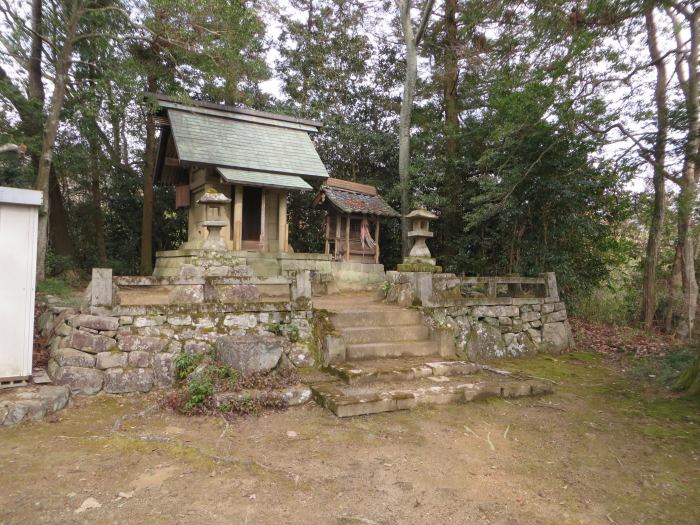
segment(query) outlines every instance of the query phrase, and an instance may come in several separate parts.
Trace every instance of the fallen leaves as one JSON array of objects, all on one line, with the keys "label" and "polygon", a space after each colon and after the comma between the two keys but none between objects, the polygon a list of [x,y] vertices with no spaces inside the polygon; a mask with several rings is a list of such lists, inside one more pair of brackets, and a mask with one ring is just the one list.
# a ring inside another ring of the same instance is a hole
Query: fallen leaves
[{"label": "fallen leaves", "polygon": [[576,343],[579,347],[589,349],[596,352],[608,354],[617,353],[631,353],[638,356],[664,355],[677,343],[673,336],[652,332],[643,331],[632,327],[609,325],[598,323],[589,322],[571,316],[569,319]]}]

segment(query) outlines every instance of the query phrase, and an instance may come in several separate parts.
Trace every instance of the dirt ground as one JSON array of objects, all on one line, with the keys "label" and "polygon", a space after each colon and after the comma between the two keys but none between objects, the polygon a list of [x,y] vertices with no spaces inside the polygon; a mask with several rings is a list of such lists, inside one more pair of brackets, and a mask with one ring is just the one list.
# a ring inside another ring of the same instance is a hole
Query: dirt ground
[{"label": "dirt ground", "polygon": [[[658,387],[630,380],[595,354],[578,353],[560,357],[539,357],[510,362],[505,366],[557,381],[555,394],[546,397],[479,402],[339,420],[315,405],[239,419],[229,425],[221,418],[190,418],[164,411],[132,417],[155,403],[155,397],[98,396],[78,399],[73,407],[56,414],[51,420],[0,430],[0,523],[46,523],[407,524],[433,523],[566,524],[700,524],[700,403],[674,399]],[[75,513],[88,498],[93,498],[101,506]],[[119,430],[111,432],[117,420],[127,414]]]}]

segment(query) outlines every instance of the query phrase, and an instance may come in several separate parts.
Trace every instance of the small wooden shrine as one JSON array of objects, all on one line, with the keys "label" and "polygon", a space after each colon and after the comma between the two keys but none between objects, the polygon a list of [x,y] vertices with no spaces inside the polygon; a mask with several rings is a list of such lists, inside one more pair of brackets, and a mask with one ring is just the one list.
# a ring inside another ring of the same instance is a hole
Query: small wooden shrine
[{"label": "small wooden shrine", "polygon": [[154,180],[156,184],[176,186],[176,208],[188,207],[188,234],[184,249],[207,249],[277,253],[289,252],[287,213],[287,196],[289,191],[306,191],[327,178],[328,174],[310,138],[322,125],[317,122],[269,113],[198,101],[185,101],[158,94],[149,96],[157,106],[156,121],[161,130]]},{"label": "small wooden shrine", "polygon": [[340,260],[367,263],[378,263],[380,251],[379,242],[379,222],[382,217],[396,218],[401,215],[390,207],[378,193],[374,186],[357,183],[329,177],[321,187],[313,202],[312,207],[326,209],[325,228],[325,254],[332,254],[335,260]]}]

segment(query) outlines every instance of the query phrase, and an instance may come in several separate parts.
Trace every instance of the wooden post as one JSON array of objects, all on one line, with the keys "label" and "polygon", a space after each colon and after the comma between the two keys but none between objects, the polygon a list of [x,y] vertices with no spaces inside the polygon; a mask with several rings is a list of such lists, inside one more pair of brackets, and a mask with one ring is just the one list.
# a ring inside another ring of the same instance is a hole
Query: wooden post
[{"label": "wooden post", "polygon": [[346,248],[346,260],[349,261],[350,259],[350,216],[349,214],[346,218],[346,227],[345,232],[346,236],[345,240]]},{"label": "wooden post", "polygon": [[261,194],[261,219],[260,232],[259,243],[260,251],[266,251],[266,234],[265,230],[266,222],[266,189],[263,188]]},{"label": "wooden post", "polygon": [[341,229],[342,215],[336,213],[336,230],[335,234],[334,253],[334,258],[337,258],[340,246],[341,233]]},{"label": "wooden post", "polygon": [[375,220],[375,254],[375,264],[378,264],[380,251],[379,244],[379,217],[376,217]]},{"label": "wooden post", "polygon": [[330,245],[329,241],[330,233],[330,217],[328,213],[326,213],[325,220],[325,254],[329,255],[330,251]]},{"label": "wooden post", "polygon": [[242,222],[243,200],[243,187],[240,185],[236,185],[234,192],[234,209],[233,213],[234,245],[234,251],[240,251],[242,244]]},{"label": "wooden post", "polygon": [[280,191],[278,194],[278,232],[279,252],[287,252],[286,236],[287,216],[287,195],[286,191]]}]

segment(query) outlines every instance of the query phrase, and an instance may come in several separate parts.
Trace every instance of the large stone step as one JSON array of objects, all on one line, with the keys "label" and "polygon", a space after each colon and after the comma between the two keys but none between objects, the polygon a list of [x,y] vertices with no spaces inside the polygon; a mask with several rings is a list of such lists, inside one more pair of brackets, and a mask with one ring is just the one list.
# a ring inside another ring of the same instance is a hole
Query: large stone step
[{"label": "large stone step", "polygon": [[327,372],[337,377],[347,384],[354,385],[378,382],[410,381],[426,377],[437,376],[444,376],[448,377],[478,373],[483,366],[472,362],[452,360],[448,361],[438,360],[427,357],[403,358],[389,358],[332,364],[324,368]]},{"label": "large stone step", "polygon": [[388,357],[413,357],[420,356],[439,355],[439,347],[437,342],[428,340],[426,341],[384,342],[346,345],[346,359],[350,361]]},{"label": "large stone step", "polygon": [[430,334],[427,326],[420,324],[415,325],[395,326],[368,326],[345,328],[341,328],[340,331],[346,344],[360,344],[386,342],[397,342],[427,340]]},{"label": "large stone step", "polygon": [[347,385],[340,380],[334,381],[320,381],[310,384],[313,393],[318,403],[332,411],[336,416],[343,417],[411,409],[421,405],[436,405],[452,403],[462,403],[492,397],[511,398],[515,397],[546,394],[553,391],[549,383],[539,380],[519,378],[509,375],[497,374],[486,369],[474,374],[451,376],[443,375],[424,377],[408,381],[378,382],[356,385]]},{"label": "large stone step", "polygon": [[340,329],[344,328],[378,326],[395,326],[418,325],[422,324],[422,318],[419,310],[392,308],[391,309],[375,310],[349,311],[340,312],[332,314],[332,320],[335,327]]}]

